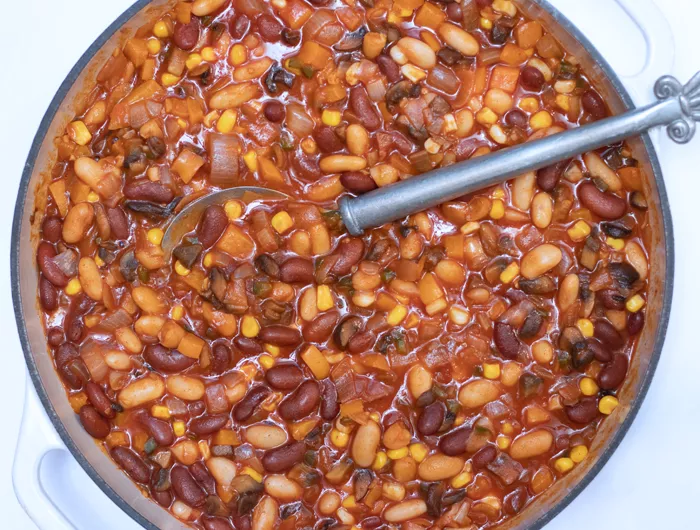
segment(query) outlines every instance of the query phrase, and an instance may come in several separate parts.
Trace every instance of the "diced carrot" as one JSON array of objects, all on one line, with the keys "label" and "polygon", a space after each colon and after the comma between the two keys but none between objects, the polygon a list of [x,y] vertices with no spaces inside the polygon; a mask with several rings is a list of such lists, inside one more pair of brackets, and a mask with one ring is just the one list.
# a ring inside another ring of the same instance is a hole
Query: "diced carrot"
[{"label": "diced carrot", "polygon": [[60,217],[65,217],[68,212],[68,201],[66,195],[66,186],[65,179],[61,178],[49,184],[49,191],[59,211]]},{"label": "diced carrot", "polygon": [[191,21],[191,17],[192,3],[188,2],[178,2],[175,6],[174,10],[177,21],[183,24],[187,24]]},{"label": "diced carrot", "polygon": [[515,33],[516,38],[519,48],[526,49],[534,48],[543,35],[543,29],[540,23],[536,21],[532,21],[520,25],[516,28]]},{"label": "diced carrot", "polygon": [[204,112],[200,103],[196,98],[188,97],[186,101],[187,104],[188,114],[190,124],[198,124],[202,122],[204,117]]},{"label": "diced carrot", "polygon": [[428,31],[421,31],[420,35],[421,39],[431,47],[433,51],[438,52],[442,47],[442,45],[435,35]]},{"label": "diced carrot", "polygon": [[266,157],[262,156],[257,156],[258,167],[261,175],[266,181],[273,182],[283,183],[286,181],[280,171],[270,159]]},{"label": "diced carrot", "polygon": [[446,14],[441,8],[430,2],[426,2],[417,11],[414,22],[417,27],[427,27],[436,30],[438,26],[446,20]]},{"label": "diced carrot", "polygon": [[180,342],[177,348],[179,352],[188,357],[198,359],[200,356],[205,343],[202,339],[191,333],[187,333]]},{"label": "diced carrot", "polygon": [[519,65],[525,62],[529,57],[527,52],[518,46],[511,43],[507,43],[502,50],[500,56],[500,60],[512,66]]},{"label": "diced carrot", "polygon": [[185,336],[186,332],[179,324],[172,320],[168,320],[164,324],[158,334],[159,340],[162,345],[167,348],[172,349],[177,347]]},{"label": "diced carrot", "polygon": [[148,50],[146,42],[144,39],[132,38],[124,45],[124,52],[128,59],[137,67],[141,66],[144,63],[148,56]]},{"label": "diced carrot", "polygon": [[464,258],[464,236],[460,234],[456,235],[452,235],[444,237],[444,244],[446,251],[447,257],[457,260],[462,261]]},{"label": "diced carrot", "polygon": [[70,200],[74,204],[87,201],[88,196],[92,189],[86,184],[77,179],[72,182],[69,190]]},{"label": "diced carrot", "polygon": [[302,360],[304,361],[317,379],[320,380],[328,377],[330,370],[330,365],[325,357],[316,346],[310,345],[301,355]]},{"label": "diced carrot", "polygon": [[350,31],[354,31],[358,29],[361,25],[364,18],[362,14],[359,10],[349,7],[343,7],[336,10],[336,14],[338,18],[346,27]]},{"label": "diced carrot", "polygon": [[197,172],[204,164],[204,159],[189,149],[186,148],[182,150],[171,167],[171,170],[178,174],[184,183],[189,183]]},{"label": "diced carrot", "polygon": [[618,170],[618,174],[623,183],[626,188],[637,191],[643,191],[642,178],[642,170],[638,167],[625,167]]},{"label": "diced carrot", "polygon": [[254,243],[250,237],[238,227],[232,224],[229,224],[226,230],[215,246],[235,258],[246,258],[250,256],[254,250]]},{"label": "diced carrot", "polygon": [[426,273],[418,283],[421,300],[426,306],[439,299],[444,297],[444,293],[437,281],[433,273]]},{"label": "diced carrot", "polygon": [[520,72],[520,68],[501,66],[497,66],[493,68],[489,85],[490,88],[498,88],[510,93],[512,93],[516,90]]},{"label": "diced carrot", "polygon": [[292,0],[287,2],[287,4],[284,8],[280,10],[279,15],[282,20],[286,22],[287,26],[294,30],[300,29],[309,18],[310,18],[314,11],[307,3],[302,0]]},{"label": "diced carrot", "polygon": [[332,58],[331,52],[325,47],[313,41],[308,41],[303,44],[297,57],[302,64],[310,66],[316,70],[322,70]]},{"label": "diced carrot", "polygon": [[241,439],[235,431],[228,429],[220,429],[214,436],[212,440],[212,445],[224,445],[237,446],[241,444]]}]

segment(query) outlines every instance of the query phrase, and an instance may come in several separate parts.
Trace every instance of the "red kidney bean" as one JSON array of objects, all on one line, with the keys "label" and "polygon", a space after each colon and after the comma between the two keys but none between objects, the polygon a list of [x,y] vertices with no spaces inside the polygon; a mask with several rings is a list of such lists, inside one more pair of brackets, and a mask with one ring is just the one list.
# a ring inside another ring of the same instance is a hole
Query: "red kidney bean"
[{"label": "red kidney bean", "polygon": [[321,172],[318,161],[318,155],[308,155],[301,150],[297,150],[296,152],[291,153],[291,162],[294,169],[295,169],[297,178],[311,182],[318,180],[321,176]]},{"label": "red kidney bean", "polygon": [[463,14],[461,6],[455,2],[451,2],[453,3],[448,3],[446,8],[446,12],[448,19],[452,21],[461,23],[463,18]]},{"label": "red kidney bean", "polygon": [[170,350],[159,344],[147,345],[143,355],[144,360],[155,369],[161,372],[168,373],[175,373],[180,372],[191,366],[195,363],[195,359],[183,355],[176,350]]},{"label": "red kidney bean", "polygon": [[250,418],[254,413],[257,407],[267,396],[271,392],[268,388],[262,385],[256,385],[250,389],[246,395],[233,409],[233,416],[234,420],[241,422]]},{"label": "red kidney bean", "polygon": [[172,494],[170,490],[162,491],[158,491],[151,487],[151,496],[157,503],[165,508],[169,508],[172,503],[172,498],[173,498]]},{"label": "red kidney bean", "polygon": [[221,236],[228,225],[228,218],[223,207],[219,205],[210,205],[203,214],[196,232],[198,240],[204,248],[208,248],[214,245]]},{"label": "red kidney bean", "polygon": [[637,335],[642,330],[644,325],[645,319],[644,313],[640,311],[629,314],[627,324],[627,330],[629,335],[632,336]]},{"label": "red kidney bean", "polygon": [[280,40],[283,27],[281,23],[273,16],[269,14],[261,14],[256,20],[258,31],[263,40],[267,42],[276,42]]},{"label": "red kidney bean", "polygon": [[206,411],[206,406],[203,401],[199,400],[199,401],[192,402],[188,404],[188,411],[191,416],[198,416],[202,414]]},{"label": "red kidney bean", "polygon": [[282,362],[267,370],[265,374],[265,379],[270,386],[276,390],[292,390],[298,387],[304,378],[302,370],[295,364],[290,362]]},{"label": "red kidney bean", "polygon": [[368,95],[364,87],[360,85],[355,85],[350,91],[349,101],[352,111],[365,128],[370,131],[374,131],[382,125],[382,121],[378,113]]},{"label": "red kidney bean", "polygon": [[401,73],[399,67],[395,61],[388,55],[382,54],[377,57],[376,61],[379,67],[382,74],[386,76],[389,82],[392,83],[399,81],[401,78]]},{"label": "red kidney bean", "polygon": [[280,102],[276,100],[269,100],[264,104],[263,109],[264,116],[270,121],[274,123],[279,123],[283,121],[286,114],[284,105]]},{"label": "red kidney bean", "polygon": [[508,324],[501,322],[496,322],[494,325],[494,340],[496,347],[501,354],[508,359],[513,359],[517,357],[520,349],[520,342],[514,329]]},{"label": "red kidney bean", "polygon": [[90,405],[83,405],[79,412],[79,418],[86,432],[95,438],[102,439],[106,438],[109,434],[111,429],[110,424],[106,419],[102,417],[94,407]]},{"label": "red kidney bean", "polygon": [[347,349],[349,352],[354,354],[369,351],[373,346],[375,342],[375,335],[370,331],[364,331],[355,334],[350,338],[347,345]]},{"label": "red kidney bean", "polygon": [[64,364],[57,364],[57,370],[63,378],[67,385],[73,389],[77,390],[81,389],[86,382],[90,380],[90,375],[86,365],[80,357],[69,361]]},{"label": "red kidney bean", "polygon": [[228,345],[223,342],[215,342],[211,349],[211,370],[213,373],[220,374],[227,370],[231,361],[231,351]]},{"label": "red kidney bean", "polygon": [[142,179],[128,183],[124,186],[124,195],[127,199],[134,200],[142,200],[161,203],[169,203],[174,197],[173,190],[159,182],[154,182]]},{"label": "red kidney bean", "polygon": [[425,436],[430,436],[437,433],[444,422],[446,411],[446,407],[442,402],[436,401],[423,409],[420,414],[417,421],[416,427],[419,433]]},{"label": "red kidney bean", "polygon": [[588,90],[582,95],[581,100],[582,105],[585,111],[591,115],[594,119],[601,119],[607,116],[607,108],[601,96],[595,90]]},{"label": "red kidney bean", "polygon": [[51,243],[55,243],[61,240],[62,234],[62,220],[56,216],[46,216],[42,223],[42,230],[41,230],[43,239]]},{"label": "red kidney bean", "polygon": [[504,498],[504,507],[506,512],[512,515],[519,513],[524,507],[527,501],[528,495],[526,488],[522,486],[519,486]]},{"label": "red kidney bean", "polygon": [[598,415],[598,407],[596,398],[592,397],[583,398],[583,399],[574,405],[565,407],[565,411],[568,418],[572,421],[579,424],[588,424]]},{"label": "red kidney bean", "polygon": [[129,221],[127,216],[121,206],[114,206],[116,207],[106,209],[106,213],[111,230],[111,236],[116,240],[121,240],[128,239],[130,233],[129,226]]},{"label": "red kidney bean", "polygon": [[625,297],[617,291],[612,289],[600,291],[596,292],[596,298],[602,302],[606,309],[621,310],[625,309]]},{"label": "red kidney bean", "polygon": [[612,324],[606,320],[602,319],[597,319],[594,324],[594,336],[598,339],[605,345],[613,349],[618,349],[625,345],[625,340]]},{"label": "red kidney bean", "polygon": [[248,17],[244,14],[239,14],[230,24],[230,31],[233,38],[238,40],[242,39],[248,30],[250,26],[250,21]]},{"label": "red kidney bean", "polygon": [[564,160],[549,166],[542,168],[537,171],[537,185],[544,191],[548,192],[554,190],[561,178],[563,172],[571,161],[569,160]]},{"label": "red kidney bean", "polygon": [[170,446],[173,442],[175,438],[173,428],[169,422],[153,417],[145,413],[140,416],[140,420],[150,433],[153,438],[159,446],[166,447]]},{"label": "red kidney bean", "polygon": [[101,386],[93,382],[88,382],[85,387],[85,391],[89,401],[100,414],[106,418],[114,418],[115,414],[111,401],[107,396]]},{"label": "red kidney bean", "polygon": [[72,300],[68,311],[64,317],[63,324],[67,339],[77,343],[82,339],[84,328],[82,317],[93,305],[93,301],[83,293]]},{"label": "red kidney bean", "polygon": [[441,437],[438,446],[441,452],[449,456],[455,456],[463,454],[466,450],[466,446],[471,433],[471,428],[467,427],[461,427]]},{"label": "red kidney bean", "polygon": [[330,336],[338,321],[339,317],[338,313],[334,311],[330,312],[326,312],[319,315],[311,321],[304,325],[304,327],[302,331],[303,339],[308,342],[312,342],[321,343],[326,341]]},{"label": "red kidney bean", "polygon": [[233,530],[230,521],[221,517],[202,517],[202,523],[205,529],[206,530]]},{"label": "red kidney bean", "polygon": [[293,257],[286,260],[280,267],[280,278],[282,282],[289,283],[298,283],[309,284],[314,281],[314,267],[312,262],[307,259],[299,257]]},{"label": "red kidney bean", "polygon": [[479,471],[495,460],[498,454],[496,447],[492,445],[486,445],[477,451],[472,457],[472,467],[475,471]]},{"label": "red kidney bean", "polygon": [[610,351],[605,347],[596,339],[588,339],[587,344],[587,349],[591,351],[596,360],[600,362],[608,362],[612,359],[612,355]]},{"label": "red kidney bean", "polygon": [[287,471],[297,463],[302,461],[306,450],[305,444],[301,442],[293,442],[277,448],[266,451],[262,459],[262,464],[265,470],[270,473],[281,473]]},{"label": "red kidney bean", "polygon": [[592,212],[602,218],[612,220],[617,219],[623,216],[627,209],[626,201],[614,194],[602,192],[592,182],[584,182],[578,188],[578,196],[582,204]]},{"label": "red kidney bean", "polygon": [[228,415],[221,414],[219,415],[209,415],[191,419],[189,426],[190,430],[199,435],[206,435],[217,431],[224,427],[228,420]]},{"label": "red kidney bean", "polygon": [[285,421],[294,421],[303,419],[313,412],[318,406],[321,397],[318,383],[314,380],[306,380],[291,394],[282,400],[278,407],[278,413]]},{"label": "red kidney bean", "polygon": [[238,348],[242,352],[248,355],[254,355],[259,354],[263,351],[261,346],[258,342],[253,339],[241,336],[235,338],[233,342],[236,348]]},{"label": "red kidney bean", "polygon": [[372,516],[362,519],[361,526],[363,529],[372,530],[382,525],[382,519],[377,516]]},{"label": "red kidney bean", "polygon": [[321,126],[313,131],[313,136],[321,152],[326,153],[331,153],[340,151],[344,148],[343,144],[330,126]]},{"label": "red kidney bean", "polygon": [[180,48],[188,51],[193,49],[199,41],[200,33],[200,23],[198,18],[193,16],[191,18],[189,23],[185,24],[179,22],[175,24],[173,39],[176,45]]},{"label": "red kidney bean", "polygon": [[58,305],[58,294],[54,286],[45,276],[41,275],[39,281],[39,297],[42,308],[48,312],[54,311]]},{"label": "red kidney bean", "polygon": [[56,256],[55,248],[49,242],[42,242],[38,245],[37,252],[37,263],[43,275],[54,285],[58,287],[65,287],[70,279],[59,269],[52,259]]},{"label": "red kidney bean", "polygon": [[344,172],[339,179],[344,188],[357,195],[364,194],[377,188],[375,181],[367,174],[358,171]]},{"label": "red kidney bean", "polygon": [[528,117],[522,110],[518,109],[512,109],[505,114],[504,118],[505,122],[508,126],[515,127],[520,128],[518,129],[526,130],[528,126]]},{"label": "red kidney bean", "polygon": [[296,346],[300,344],[302,340],[300,332],[297,329],[281,325],[270,325],[262,328],[259,333],[258,337],[264,342],[278,346]]},{"label": "red kidney bean", "polygon": [[209,472],[206,466],[203,462],[199,461],[193,464],[189,469],[190,472],[197,483],[210,495],[216,495],[216,482],[212,475]]},{"label": "red kidney bean", "polygon": [[129,448],[121,446],[117,446],[112,449],[110,454],[117,464],[135,481],[146,485],[149,481],[151,476],[151,472],[147,464],[143,461],[139,455]]},{"label": "red kidney bean", "polygon": [[526,66],[521,72],[520,81],[523,87],[528,90],[536,92],[541,91],[546,81],[544,76],[541,71],[534,67],[530,66]]},{"label": "red kidney bean", "polygon": [[47,335],[47,341],[50,346],[56,347],[60,345],[65,342],[64,334],[62,329],[58,327],[53,327],[48,330]]},{"label": "red kidney bean", "polygon": [[193,507],[197,507],[203,505],[206,499],[206,494],[200,486],[195,480],[187,468],[180,465],[176,465],[171,469],[170,476],[171,484],[176,496],[178,497],[186,504]]},{"label": "red kidney bean", "polygon": [[331,269],[331,273],[340,276],[344,276],[350,273],[352,269],[362,258],[364,254],[365,248],[363,240],[359,238],[348,237],[341,240],[334,254],[339,254],[339,258]]},{"label": "red kidney bean", "polygon": [[73,359],[79,358],[79,352],[77,348],[74,344],[70,343],[64,343],[59,346],[55,352],[54,357],[56,364],[64,364]]},{"label": "red kidney bean", "polygon": [[605,390],[613,390],[619,387],[624,380],[628,369],[628,360],[625,354],[614,354],[612,361],[603,366],[598,375],[598,383],[600,387]]},{"label": "red kidney bean", "polygon": [[337,388],[334,382],[329,379],[325,379],[320,382],[321,386],[321,397],[320,414],[323,419],[327,421],[333,420],[338,414],[340,410]]}]

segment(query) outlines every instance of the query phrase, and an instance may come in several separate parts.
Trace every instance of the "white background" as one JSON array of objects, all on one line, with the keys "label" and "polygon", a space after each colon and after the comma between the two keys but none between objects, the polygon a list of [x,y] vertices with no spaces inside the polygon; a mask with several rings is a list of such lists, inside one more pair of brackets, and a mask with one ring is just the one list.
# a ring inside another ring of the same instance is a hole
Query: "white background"
[{"label": "white background", "polygon": [[[662,359],[646,401],[625,440],[596,480],[549,526],[547,530],[595,528],[599,530],[641,529],[688,529],[700,527],[697,519],[700,467],[697,442],[700,437],[700,348],[698,338],[699,269],[700,263],[698,221],[700,193],[700,137],[688,146],[679,147],[662,138],[659,149],[674,218],[676,242],[676,279],[672,317]],[[22,409],[25,381],[25,369],[14,320],[9,279],[10,229],[17,187],[33,136],[50,101],[66,74],[101,31],[132,3],[128,0],[25,0],[11,9],[9,0],[0,0],[4,13],[0,33],[0,100],[2,107],[0,122],[0,177],[5,186],[0,194],[0,244],[5,256],[0,262],[0,335],[4,345],[0,394],[3,414],[0,441],[0,510],[3,528],[21,530],[36,529],[15,500],[11,479],[11,468]],[[595,44],[605,51],[604,55],[620,73],[632,73],[643,63],[644,41],[621,14],[610,10],[614,0],[550,0],[583,29]],[[675,64],[671,72],[685,82],[700,66],[697,44],[700,4],[694,0],[657,0],[674,30],[677,50]],[[106,515],[103,521],[94,520],[94,529],[136,528],[135,524],[113,524],[115,519]],[[76,507],[90,505],[90,499],[83,499],[75,492]],[[636,87],[644,92],[650,87]]]}]

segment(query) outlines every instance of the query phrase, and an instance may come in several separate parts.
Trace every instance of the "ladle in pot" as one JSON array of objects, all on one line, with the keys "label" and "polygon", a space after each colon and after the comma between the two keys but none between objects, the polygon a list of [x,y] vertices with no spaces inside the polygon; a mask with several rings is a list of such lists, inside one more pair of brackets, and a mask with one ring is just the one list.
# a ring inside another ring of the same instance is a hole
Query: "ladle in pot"
[{"label": "ladle in pot", "polygon": [[[515,177],[524,173],[542,168],[572,157],[640,134],[656,126],[667,126],[669,138],[680,144],[688,143],[696,132],[696,121],[700,121],[700,72],[684,86],[672,76],[664,76],[657,81],[654,91],[660,102],[541,139],[500,150],[494,153],[427,172],[395,184],[375,190],[354,198],[344,197],[339,200],[339,210],[348,232],[360,236],[366,228],[379,226]],[[222,204],[231,199],[239,199],[246,203],[262,199],[278,200],[288,198],[285,194],[264,188],[252,187],[238,187],[215,192],[192,202],[176,215],[167,229],[162,243],[167,259],[184,234],[194,229],[204,210],[211,204]]]}]

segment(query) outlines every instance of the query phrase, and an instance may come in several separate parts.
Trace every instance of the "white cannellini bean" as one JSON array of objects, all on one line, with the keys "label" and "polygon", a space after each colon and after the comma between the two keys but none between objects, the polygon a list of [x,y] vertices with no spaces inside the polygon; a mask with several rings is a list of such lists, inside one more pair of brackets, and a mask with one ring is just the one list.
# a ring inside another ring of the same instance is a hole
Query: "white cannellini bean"
[{"label": "white cannellini bean", "polygon": [[300,499],[303,493],[302,487],[296,482],[283,475],[268,475],[264,481],[264,489],[267,494],[284,503],[291,502]]},{"label": "white cannellini bean", "polygon": [[440,25],[437,31],[440,37],[444,40],[446,44],[453,48],[465,56],[474,56],[478,54],[480,48],[478,42],[474,37],[457,25],[446,22]]},{"label": "white cannellini bean", "polygon": [[202,398],[205,392],[205,384],[199,379],[191,377],[179,375],[174,375],[167,378],[167,388],[170,393],[181,399],[188,401],[196,401]]},{"label": "white cannellini bean", "polygon": [[410,499],[388,507],[384,512],[383,516],[386,521],[392,523],[397,523],[407,521],[419,517],[427,512],[427,506],[424,500],[420,499]]},{"label": "white cannellini bean", "polygon": [[121,405],[125,408],[133,408],[157,399],[163,396],[165,392],[165,384],[160,376],[152,373],[147,376],[132,382],[128,385],[119,393],[118,400]]},{"label": "white cannellini bean", "polygon": [[598,154],[590,152],[583,155],[583,160],[591,175],[600,179],[607,185],[610,191],[615,192],[622,189],[622,181],[614,171],[602,160]]},{"label": "white cannellini bean", "polygon": [[431,69],[435,66],[437,59],[436,54],[430,46],[422,41],[411,37],[403,37],[396,44],[409,62],[421,68],[427,69]]},{"label": "white cannellini bean", "polygon": [[271,497],[266,495],[259,501],[253,512],[252,519],[252,530],[273,530],[277,525],[279,517],[279,504]]},{"label": "white cannellini bean", "polygon": [[515,207],[526,212],[529,209],[534,196],[536,179],[536,173],[532,171],[515,178],[513,182],[513,203]]},{"label": "white cannellini bean", "polygon": [[272,449],[281,445],[287,441],[287,433],[280,426],[265,424],[259,424],[248,427],[245,432],[246,439],[250,444],[259,449]]},{"label": "white cannellini bean", "polygon": [[232,481],[236,476],[236,465],[233,461],[223,457],[211,457],[206,461],[206,465],[211,474],[218,484],[225,487],[229,487]]}]

